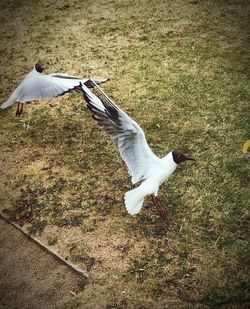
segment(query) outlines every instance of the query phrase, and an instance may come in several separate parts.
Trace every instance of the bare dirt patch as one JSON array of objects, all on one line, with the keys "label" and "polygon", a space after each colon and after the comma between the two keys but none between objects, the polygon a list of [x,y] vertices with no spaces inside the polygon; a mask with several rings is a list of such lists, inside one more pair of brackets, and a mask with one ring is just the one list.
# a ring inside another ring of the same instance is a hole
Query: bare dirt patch
[{"label": "bare dirt patch", "polygon": [[72,301],[73,293],[79,292],[79,277],[71,272],[66,266],[62,265],[56,260],[30,241],[21,233],[1,219],[0,222],[0,245],[0,308],[21,308],[25,309],[44,308],[60,308],[66,303]]}]

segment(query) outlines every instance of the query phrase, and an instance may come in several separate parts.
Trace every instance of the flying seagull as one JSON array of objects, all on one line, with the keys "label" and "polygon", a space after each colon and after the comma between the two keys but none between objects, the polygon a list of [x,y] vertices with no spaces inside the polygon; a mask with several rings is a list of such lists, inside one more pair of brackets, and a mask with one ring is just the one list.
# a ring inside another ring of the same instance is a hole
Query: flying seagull
[{"label": "flying seagull", "polygon": [[101,125],[118,147],[120,154],[127,166],[132,177],[132,183],[142,182],[139,186],[125,193],[125,205],[128,212],[132,215],[138,214],[142,207],[145,196],[151,195],[154,204],[157,208],[161,219],[168,219],[165,210],[161,207],[158,195],[158,191],[160,186],[175,170],[178,164],[188,160],[196,161],[194,159],[176,151],[172,151],[162,158],[157,157],[150,148],[146,140],[144,132],[136,122],[132,119],[121,109],[96,85],[97,95],[93,94],[84,84],[81,84],[82,90],[89,109],[91,110],[93,118]]},{"label": "flying seagull", "polygon": [[[23,110],[23,103],[29,102],[34,100],[49,99],[57,97],[73,91],[80,91],[81,89],[79,85],[80,82],[85,84],[88,87],[93,87],[93,82],[88,79],[83,79],[78,77],[70,76],[66,74],[62,73],[54,73],[46,75],[42,74],[45,69],[41,63],[36,63],[36,64],[31,72],[27,74],[23,81],[19,85],[10,96],[8,100],[1,105],[1,108],[4,109],[12,105],[16,100],[18,103],[18,108],[17,106],[16,116],[20,116]],[[107,81],[107,79],[101,79],[99,80],[95,80],[96,85]]]}]

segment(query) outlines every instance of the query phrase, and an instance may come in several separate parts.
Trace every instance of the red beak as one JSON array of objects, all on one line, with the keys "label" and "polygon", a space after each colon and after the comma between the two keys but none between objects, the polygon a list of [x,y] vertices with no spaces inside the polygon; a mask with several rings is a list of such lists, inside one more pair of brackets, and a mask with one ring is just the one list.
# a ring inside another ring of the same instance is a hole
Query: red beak
[{"label": "red beak", "polygon": [[196,161],[197,160],[191,157],[186,156],[186,160]]}]

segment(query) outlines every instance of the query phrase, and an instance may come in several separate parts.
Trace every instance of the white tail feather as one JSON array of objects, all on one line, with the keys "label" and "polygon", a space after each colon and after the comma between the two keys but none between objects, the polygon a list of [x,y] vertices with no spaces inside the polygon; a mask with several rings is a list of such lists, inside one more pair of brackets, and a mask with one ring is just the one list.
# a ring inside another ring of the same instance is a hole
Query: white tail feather
[{"label": "white tail feather", "polygon": [[16,98],[16,95],[15,97],[14,92],[9,98],[8,100],[4,102],[1,106],[2,109],[4,109],[10,106],[15,102]]},{"label": "white tail feather", "polygon": [[125,193],[125,205],[127,210],[129,214],[134,215],[140,212],[141,209],[143,204],[145,195],[140,188],[141,187],[139,187]]}]

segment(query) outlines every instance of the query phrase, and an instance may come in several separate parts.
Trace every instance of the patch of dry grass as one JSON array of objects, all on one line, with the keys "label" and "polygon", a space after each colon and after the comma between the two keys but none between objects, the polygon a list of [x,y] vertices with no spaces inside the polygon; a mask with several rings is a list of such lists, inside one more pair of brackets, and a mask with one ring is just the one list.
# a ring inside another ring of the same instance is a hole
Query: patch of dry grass
[{"label": "patch of dry grass", "polygon": [[171,225],[161,224],[148,199],[139,217],[127,216],[123,203],[123,195],[131,186],[126,168],[113,144],[90,117],[80,94],[67,95],[52,102],[54,107],[50,107],[48,101],[38,102],[25,106],[25,114],[20,118],[14,118],[14,107],[1,112],[1,157],[0,180],[2,191],[0,199],[2,209],[21,224],[29,224],[30,233],[40,233],[41,238],[89,272],[89,280],[82,285],[83,291],[71,302],[64,305],[68,308],[152,308],[205,308],[216,307],[243,308],[249,304],[247,266],[249,259],[247,248],[249,185],[249,158],[241,153],[241,147],[249,133],[249,59],[248,16],[250,8],[246,1],[123,1],[41,1],[37,4],[11,0],[1,4],[1,73],[0,98],[3,102],[38,59],[44,62],[49,71],[60,71],[83,76],[100,76],[112,79],[102,87],[145,131],[149,144],[160,157],[173,149],[178,149],[197,157],[197,164],[180,166],[169,182],[161,187],[160,197],[171,218]]}]

